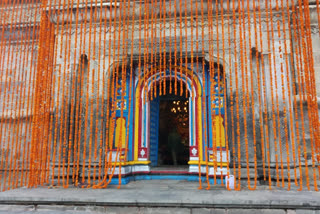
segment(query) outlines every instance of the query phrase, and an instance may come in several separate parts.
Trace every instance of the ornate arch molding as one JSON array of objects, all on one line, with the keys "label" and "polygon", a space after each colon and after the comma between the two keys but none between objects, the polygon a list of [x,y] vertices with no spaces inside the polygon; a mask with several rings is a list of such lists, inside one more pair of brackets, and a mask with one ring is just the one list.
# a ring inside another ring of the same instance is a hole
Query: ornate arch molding
[{"label": "ornate arch molding", "polygon": [[[149,146],[149,140],[146,134],[144,133],[148,133],[148,120],[150,119],[148,113],[149,102],[145,101],[146,92],[150,91],[151,85],[164,79],[169,79],[169,75],[168,72],[174,75],[175,69],[179,70],[182,68],[178,65],[176,69],[174,66],[171,70],[162,71],[159,67],[154,68],[155,72],[149,71],[145,80],[141,80],[137,83],[136,87],[135,98],[135,117],[134,148],[134,161],[148,161],[147,157],[143,154],[148,154]],[[190,116],[192,122],[189,131],[189,144],[190,148],[194,148],[196,152],[193,158],[203,160],[202,155],[202,122],[201,118],[202,112],[201,103],[202,89],[201,82],[197,75],[187,68],[188,67],[183,66],[183,72],[177,71],[177,78],[182,81],[186,84],[189,91],[194,91],[195,96],[191,98],[192,103],[191,106],[192,111],[189,111]],[[164,72],[166,72],[166,77],[163,76]]]},{"label": "ornate arch molding", "polygon": [[[139,154],[144,148],[144,153],[147,154],[148,152],[148,148],[143,147],[140,136],[141,136],[141,118],[142,112],[136,111],[142,108],[144,95],[145,91],[145,87],[150,88],[150,84],[155,81],[159,81],[159,77],[155,77],[155,75],[159,75],[155,72],[149,72],[150,73],[145,74],[146,78],[144,82],[136,82],[135,91],[134,90],[135,101],[130,105],[135,108],[134,117],[134,128],[133,132],[134,137],[132,145],[133,153],[133,160],[139,162],[142,164],[146,164],[147,159],[140,156]],[[203,89],[202,85],[202,74],[192,74],[197,76],[191,77],[191,72],[189,72],[189,76],[185,77],[185,76],[181,79],[187,79],[184,84],[189,84],[189,89],[196,91],[192,87],[196,86],[198,91],[199,91],[197,101],[196,99],[194,103],[198,106],[198,125],[197,129],[199,139],[194,141],[202,142],[203,132],[201,122],[199,123],[201,120],[201,116],[202,105],[201,107]],[[208,52],[203,56],[199,55],[197,56],[204,59],[207,65],[211,62],[222,66],[226,74],[227,80],[230,75],[229,72],[229,63],[224,59],[215,55],[210,57]],[[110,79],[115,72],[116,66],[121,70],[124,63],[128,69],[131,65],[131,60],[127,57],[110,63],[106,72],[105,70],[106,80]],[[203,155],[202,147],[202,143],[189,145],[194,147],[198,150],[200,155],[200,159],[203,160],[202,153]],[[136,55],[133,55],[133,65],[137,67],[138,58]],[[136,68],[133,68],[132,71],[134,76],[141,75],[136,73]],[[195,80],[199,83],[190,84],[191,80]],[[187,52],[187,57],[190,58],[191,54]],[[179,65],[177,69],[180,69]],[[183,69],[189,69],[184,67]],[[187,72],[184,71],[183,74]],[[226,81],[227,83],[230,81]]]}]

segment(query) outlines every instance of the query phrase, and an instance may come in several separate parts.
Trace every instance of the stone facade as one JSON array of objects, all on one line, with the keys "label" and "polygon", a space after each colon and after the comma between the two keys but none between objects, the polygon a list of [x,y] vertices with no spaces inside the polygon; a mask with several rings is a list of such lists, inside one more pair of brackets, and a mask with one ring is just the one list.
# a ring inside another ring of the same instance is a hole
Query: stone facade
[{"label": "stone facade", "polygon": [[[186,0],[174,10],[166,1],[166,15],[172,18],[164,24],[160,18],[162,12],[158,7],[152,8],[147,4],[135,3],[135,9],[129,9],[127,15],[131,21],[128,25],[110,25],[109,20],[121,18],[119,6],[113,4],[114,10],[110,10],[110,3],[96,4],[92,2],[69,5],[54,5],[54,1],[49,1],[46,9],[36,5],[25,5],[20,20],[13,20],[19,16],[18,10],[12,14],[0,8],[2,20],[6,20],[0,27],[2,33],[1,48],[2,53],[10,52],[10,55],[3,54],[0,60],[1,84],[0,104],[2,143],[1,158],[9,154],[8,137],[16,138],[21,144],[21,148],[31,140],[31,117],[33,113],[33,90],[35,82],[35,71],[37,66],[38,36],[41,11],[47,11],[49,19],[55,25],[55,53],[52,90],[53,104],[50,109],[52,121],[50,140],[52,145],[56,142],[58,150],[54,153],[56,160],[60,158],[62,150],[66,148],[62,158],[67,159],[68,146],[65,142],[70,132],[60,128],[69,125],[72,102],[72,83],[78,78],[77,74],[83,72],[87,83],[84,87],[89,89],[83,99],[89,104],[84,108],[94,116],[82,114],[82,120],[92,125],[87,134],[80,135],[83,141],[96,141],[104,138],[104,115],[99,113],[105,109],[104,103],[107,99],[108,80],[116,67],[135,65],[136,70],[142,52],[146,55],[166,53],[182,52],[183,57],[191,58],[195,57],[204,58],[207,64],[214,63],[222,67],[226,76],[228,127],[228,133],[230,156],[230,167],[233,168],[234,161],[245,169],[249,165],[251,174],[256,160],[260,169],[269,159],[271,168],[275,169],[280,162],[297,167],[293,160],[297,155],[298,148],[297,133],[291,125],[303,118],[294,118],[290,112],[294,112],[294,99],[303,104],[298,113],[304,112],[304,123],[308,127],[308,109],[306,100],[301,95],[303,87],[298,81],[299,55],[297,50],[301,45],[295,44],[292,19],[292,10],[283,10],[284,15],[279,15],[282,11],[274,0],[270,4],[274,15],[266,13],[265,1],[261,1],[260,9],[250,1],[245,13],[246,17],[243,22],[239,17],[238,4],[233,7],[237,9],[228,13],[228,3],[214,5],[211,20],[206,9],[200,10],[201,1],[198,1],[198,11]],[[317,10],[313,1],[309,1],[310,6],[312,38],[316,89],[318,98],[320,95],[320,42]],[[151,26],[138,19],[140,14],[148,9],[159,20]],[[300,140],[305,139],[308,146],[308,161],[311,162],[310,133],[306,127],[306,135],[303,137],[300,130]],[[80,60],[85,54],[87,58],[87,67],[81,72]],[[202,20],[189,17],[193,14],[203,12],[207,16]],[[152,27],[154,37],[146,37],[146,32],[150,33]],[[85,156],[89,156],[89,143],[80,149],[88,148]],[[89,137],[92,130],[96,130],[96,134],[93,138]],[[11,25],[18,25],[14,31],[9,30]],[[253,18],[259,14],[258,10],[262,10],[261,18]],[[187,18],[179,19],[180,14],[187,14]],[[15,127],[9,126],[9,121],[14,121]],[[264,176],[262,170],[258,170],[260,177]],[[287,159],[287,149],[292,151]],[[125,7],[133,8],[132,2]],[[177,19],[172,19],[176,10]],[[23,163],[22,150],[19,154]],[[259,100],[266,93],[266,99]],[[173,37],[175,28],[177,37]],[[273,110],[274,108],[278,110],[278,115]],[[208,8],[207,2],[203,8]],[[23,23],[31,24],[25,27]],[[276,173],[272,171],[273,179]],[[222,16],[221,6],[224,10]],[[20,111],[16,111],[18,105]],[[294,0],[296,6],[298,1]]]}]

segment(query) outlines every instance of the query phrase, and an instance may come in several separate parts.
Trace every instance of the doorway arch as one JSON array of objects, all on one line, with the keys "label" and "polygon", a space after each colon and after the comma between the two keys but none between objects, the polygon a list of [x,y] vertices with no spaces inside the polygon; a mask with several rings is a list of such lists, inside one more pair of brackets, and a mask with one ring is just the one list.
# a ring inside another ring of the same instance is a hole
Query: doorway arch
[{"label": "doorway arch", "polygon": [[202,128],[202,109],[201,105],[202,87],[201,82],[197,74],[187,67],[173,66],[171,70],[166,69],[164,70],[159,67],[150,68],[144,75],[144,79],[142,79],[136,84],[135,103],[134,142],[134,161],[143,162],[150,162],[150,140],[148,136],[149,130],[150,112],[150,102],[145,98],[150,91],[152,85],[157,82],[166,80],[175,76],[175,73],[178,80],[183,82],[189,92],[190,95],[194,95],[189,98],[190,102],[189,121],[189,151],[190,149],[189,161],[203,161]]},{"label": "doorway arch", "polygon": [[[184,84],[177,80],[170,78],[163,82],[158,82],[157,85],[152,86],[154,91],[151,90],[151,94],[156,96],[152,99],[150,99],[150,116],[148,120],[149,124],[148,136],[149,142],[149,159],[151,162],[150,167],[161,167],[157,169],[167,169],[167,167],[174,166],[170,169],[186,169],[186,166],[189,160],[189,140],[191,120],[189,119],[191,108],[189,104],[190,100],[190,95],[188,90],[185,90]],[[160,83],[163,86],[159,86]]]}]

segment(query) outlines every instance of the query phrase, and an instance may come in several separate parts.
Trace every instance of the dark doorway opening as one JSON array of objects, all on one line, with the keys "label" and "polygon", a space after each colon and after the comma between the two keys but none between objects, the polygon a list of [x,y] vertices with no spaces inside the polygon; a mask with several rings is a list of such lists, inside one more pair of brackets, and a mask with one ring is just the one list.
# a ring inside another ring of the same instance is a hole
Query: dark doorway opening
[{"label": "dark doorway opening", "polygon": [[[169,93],[170,81],[166,81],[167,90],[167,94],[159,97],[159,133],[158,156],[158,166],[168,166],[187,165],[189,158],[189,97],[186,97],[185,92],[181,97],[180,94],[180,84],[181,83],[177,82],[177,93],[176,95],[173,89],[171,94]],[[172,87],[174,89],[174,81],[171,81]],[[186,89],[184,84],[183,85],[184,93]]]}]

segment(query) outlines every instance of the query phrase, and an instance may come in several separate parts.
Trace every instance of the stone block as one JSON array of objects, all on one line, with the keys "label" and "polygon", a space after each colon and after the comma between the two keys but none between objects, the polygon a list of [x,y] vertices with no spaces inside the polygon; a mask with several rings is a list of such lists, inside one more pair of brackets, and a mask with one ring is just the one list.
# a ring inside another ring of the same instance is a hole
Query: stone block
[{"label": "stone block", "polygon": [[191,211],[192,214],[211,214],[212,209],[206,208],[192,208]]},{"label": "stone block", "polygon": [[286,212],[285,210],[277,209],[230,209],[226,212],[229,214],[286,214]]},{"label": "stone block", "polygon": [[223,209],[212,209],[211,214],[227,214],[227,210]]},{"label": "stone block", "polygon": [[[19,213],[20,214],[101,214],[101,212],[95,212],[79,211],[59,211],[53,210],[55,211],[35,211],[33,212],[29,211],[31,212]],[[17,213],[11,213],[14,214],[19,214]]]},{"label": "stone block", "polygon": [[105,213],[112,214],[126,214],[128,213],[137,214],[142,212],[139,212],[139,208],[137,207],[105,207]]},{"label": "stone block", "polygon": [[194,214],[226,214],[226,210],[225,209],[221,209],[207,208],[193,208],[191,213]]},{"label": "stone block", "polygon": [[320,214],[320,210],[303,210],[300,209],[296,210],[295,214]]},{"label": "stone block", "polygon": [[71,211],[75,210],[75,207],[73,206],[57,205],[38,205],[36,208],[37,211],[42,211],[40,212],[45,211]]},{"label": "stone block", "polygon": [[140,213],[143,214],[175,214],[189,214],[191,213],[191,209],[185,208],[171,208],[163,207],[159,207],[157,208],[140,208]]},{"label": "stone block", "polygon": [[94,212],[94,213],[96,212],[100,213],[100,212],[104,213],[106,212],[106,208],[102,206],[87,206],[83,207],[77,206],[79,207],[75,207],[75,210],[80,211],[80,210],[82,211],[83,209],[89,213]]},{"label": "stone block", "polygon": [[59,212],[59,211],[64,212],[71,212],[82,213],[80,212],[89,213],[105,213],[106,211],[106,207],[100,206],[74,206],[56,205],[41,205],[37,206],[36,210],[40,212],[52,211]]},{"label": "stone block", "polygon": [[319,67],[315,67],[315,80],[316,82],[320,82],[320,75],[319,77],[320,73],[320,65]]},{"label": "stone block", "polygon": [[35,210],[35,209],[34,205],[0,205],[0,211],[12,211],[16,212],[25,211],[23,212],[27,211],[31,211]]},{"label": "stone block", "polygon": [[[33,213],[39,214],[33,211],[0,211],[0,214],[35,214]],[[51,213],[47,213],[45,214],[49,214]]]}]

